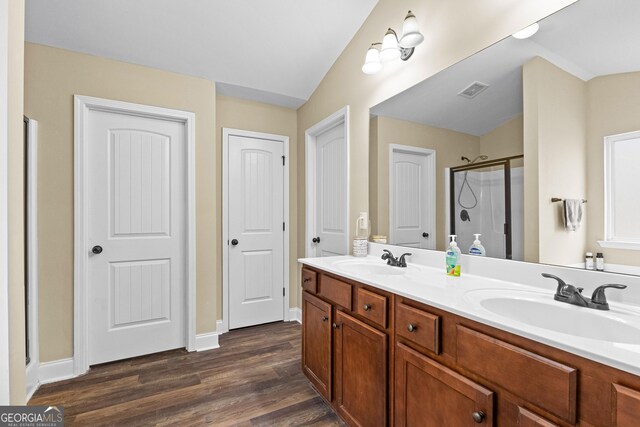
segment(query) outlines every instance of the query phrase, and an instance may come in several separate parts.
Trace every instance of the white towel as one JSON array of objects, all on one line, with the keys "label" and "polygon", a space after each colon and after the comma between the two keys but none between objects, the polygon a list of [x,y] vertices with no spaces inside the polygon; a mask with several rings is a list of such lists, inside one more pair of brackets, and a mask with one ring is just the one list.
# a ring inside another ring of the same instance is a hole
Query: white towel
[{"label": "white towel", "polygon": [[563,202],[563,210],[564,226],[567,231],[577,231],[580,227],[581,222],[582,218],[582,199],[565,199]]}]

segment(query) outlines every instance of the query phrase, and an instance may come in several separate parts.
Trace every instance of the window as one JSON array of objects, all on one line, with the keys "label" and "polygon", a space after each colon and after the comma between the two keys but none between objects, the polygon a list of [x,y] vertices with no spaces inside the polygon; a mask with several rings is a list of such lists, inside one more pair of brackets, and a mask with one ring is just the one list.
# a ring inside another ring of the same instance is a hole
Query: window
[{"label": "window", "polygon": [[603,247],[640,250],[640,131],[609,136],[604,138],[605,155],[605,240],[598,243]]}]

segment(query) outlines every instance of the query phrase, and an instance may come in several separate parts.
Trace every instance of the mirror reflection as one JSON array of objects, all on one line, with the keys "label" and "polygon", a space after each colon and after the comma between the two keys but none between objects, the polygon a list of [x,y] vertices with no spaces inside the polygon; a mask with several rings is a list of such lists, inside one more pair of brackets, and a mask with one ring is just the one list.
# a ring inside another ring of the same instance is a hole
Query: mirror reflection
[{"label": "mirror reflection", "polygon": [[603,254],[605,270],[640,275],[640,189],[636,186],[640,179],[640,56],[636,41],[640,40],[640,28],[634,20],[640,15],[640,3],[633,0],[582,0],[539,22],[539,31],[525,39],[509,37],[370,109],[370,200],[373,238],[404,246],[445,250],[453,233],[464,254],[474,247],[486,256],[585,268],[586,253]]}]

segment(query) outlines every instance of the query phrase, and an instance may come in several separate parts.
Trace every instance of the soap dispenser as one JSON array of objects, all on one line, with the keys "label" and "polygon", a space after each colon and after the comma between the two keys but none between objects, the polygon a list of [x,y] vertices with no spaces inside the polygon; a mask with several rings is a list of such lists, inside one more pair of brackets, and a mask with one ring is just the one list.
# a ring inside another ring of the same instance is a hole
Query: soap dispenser
[{"label": "soap dispenser", "polygon": [[447,275],[454,276],[460,276],[461,265],[460,264],[461,256],[461,252],[457,245],[456,239],[457,235],[450,235],[451,242],[449,247],[446,253],[446,269]]},{"label": "soap dispenser", "polygon": [[486,253],[485,249],[478,238],[482,235],[480,234],[474,234],[475,238],[475,240],[469,249],[469,255],[480,256],[484,256],[487,254]]}]

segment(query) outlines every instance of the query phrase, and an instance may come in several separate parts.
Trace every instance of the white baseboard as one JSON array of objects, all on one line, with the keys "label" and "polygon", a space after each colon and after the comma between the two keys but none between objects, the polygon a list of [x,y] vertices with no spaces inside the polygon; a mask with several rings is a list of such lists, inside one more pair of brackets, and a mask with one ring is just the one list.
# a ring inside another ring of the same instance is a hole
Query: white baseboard
[{"label": "white baseboard", "polygon": [[38,375],[39,364],[36,360],[32,360],[26,368],[26,374],[25,378],[26,384],[26,401],[28,402],[33,395],[38,389],[40,384],[39,382]]},{"label": "white baseboard", "polygon": [[38,370],[38,377],[40,385],[72,378],[77,376],[74,372],[74,362],[73,358],[67,358],[54,361],[40,363]]},{"label": "white baseboard", "polygon": [[220,348],[218,338],[223,332],[223,323],[221,319],[216,322],[216,331],[211,333],[197,334],[196,337],[196,351],[203,351]]},{"label": "white baseboard", "polygon": [[290,308],[289,313],[289,321],[295,321],[299,323],[302,323],[302,312],[300,308],[294,307],[295,308]]}]

